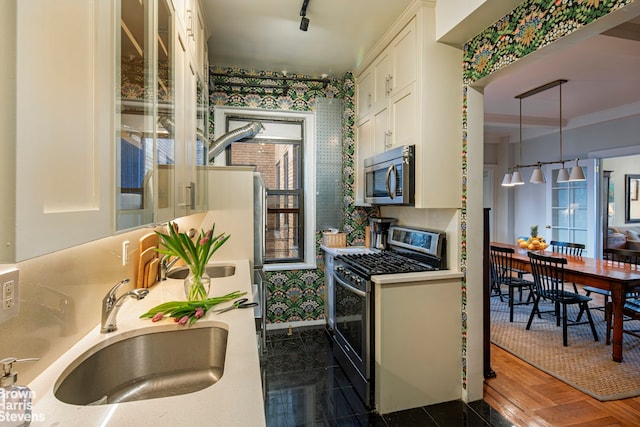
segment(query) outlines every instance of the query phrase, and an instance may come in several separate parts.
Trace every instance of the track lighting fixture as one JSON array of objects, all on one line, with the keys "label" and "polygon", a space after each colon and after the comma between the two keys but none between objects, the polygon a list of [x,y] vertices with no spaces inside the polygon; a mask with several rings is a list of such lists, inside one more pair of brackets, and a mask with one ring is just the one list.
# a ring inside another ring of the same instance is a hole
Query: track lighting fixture
[{"label": "track lighting fixture", "polygon": [[303,2],[300,10],[300,14],[301,18],[300,27],[299,27],[301,31],[306,31],[308,30],[309,22],[310,22],[306,15],[307,8],[310,1],[311,0],[303,0]]}]

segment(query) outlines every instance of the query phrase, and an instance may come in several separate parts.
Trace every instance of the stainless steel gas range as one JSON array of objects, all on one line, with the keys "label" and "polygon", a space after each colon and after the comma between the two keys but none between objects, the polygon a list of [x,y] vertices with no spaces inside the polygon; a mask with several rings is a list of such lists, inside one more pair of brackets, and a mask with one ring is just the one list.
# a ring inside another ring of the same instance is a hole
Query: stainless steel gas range
[{"label": "stainless steel gas range", "polygon": [[421,272],[446,269],[446,241],[444,232],[398,226],[391,226],[388,230],[387,250],[340,255],[335,258],[334,269],[334,289],[329,293],[333,299],[333,317],[329,323],[333,325],[332,337],[334,344],[334,353],[340,364],[366,405],[372,408],[373,404],[374,371],[373,352],[375,348],[374,337],[374,304],[376,296],[372,291],[371,278],[378,275]]}]

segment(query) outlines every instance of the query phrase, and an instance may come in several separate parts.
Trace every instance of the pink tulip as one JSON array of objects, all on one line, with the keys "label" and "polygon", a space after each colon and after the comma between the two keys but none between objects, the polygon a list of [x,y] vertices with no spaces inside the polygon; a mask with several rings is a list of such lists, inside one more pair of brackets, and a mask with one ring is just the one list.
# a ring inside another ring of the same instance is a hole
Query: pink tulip
[{"label": "pink tulip", "polygon": [[164,314],[161,312],[159,312],[155,314],[152,319],[152,322],[156,322],[161,320],[163,318]]},{"label": "pink tulip", "polygon": [[204,310],[200,307],[197,307],[194,314],[195,318],[200,318],[205,314]]},{"label": "pink tulip", "polygon": [[189,318],[189,316],[185,315],[180,318],[178,322],[180,325],[184,325],[188,322]]}]

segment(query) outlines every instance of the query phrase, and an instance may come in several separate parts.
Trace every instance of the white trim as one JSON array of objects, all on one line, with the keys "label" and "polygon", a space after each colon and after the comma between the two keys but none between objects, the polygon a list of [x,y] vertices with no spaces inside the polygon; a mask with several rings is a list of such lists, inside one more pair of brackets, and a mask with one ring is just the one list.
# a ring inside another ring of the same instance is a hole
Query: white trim
[{"label": "white trim", "polygon": [[267,272],[276,271],[301,270],[306,270],[317,269],[317,263],[308,263],[279,263],[263,264],[263,271]]},{"label": "white trim", "polygon": [[277,323],[270,323],[266,325],[266,330],[275,330],[288,329],[289,327],[293,328],[315,326],[319,326],[326,325],[326,319],[318,319],[320,320],[300,321],[289,322]]},{"label": "white trim", "polygon": [[636,155],[640,155],[640,145],[630,146],[617,148],[592,151],[587,154],[589,158],[603,159],[610,158],[627,156]]}]

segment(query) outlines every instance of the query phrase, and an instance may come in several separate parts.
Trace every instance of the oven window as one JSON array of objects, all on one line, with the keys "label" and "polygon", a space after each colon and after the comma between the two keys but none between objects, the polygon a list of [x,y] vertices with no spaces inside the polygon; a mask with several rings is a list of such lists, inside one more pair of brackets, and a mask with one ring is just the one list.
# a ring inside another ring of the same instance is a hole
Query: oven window
[{"label": "oven window", "polygon": [[336,283],[335,290],[335,327],[338,331],[350,345],[358,357],[362,360],[363,355],[364,335],[367,316],[366,309],[366,298],[352,292]]}]

